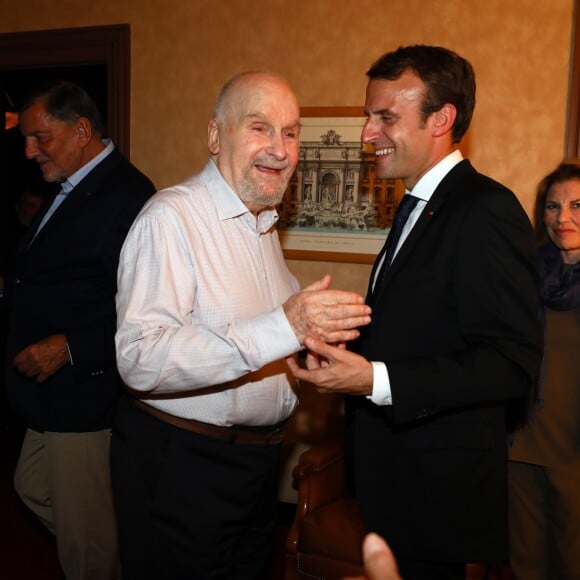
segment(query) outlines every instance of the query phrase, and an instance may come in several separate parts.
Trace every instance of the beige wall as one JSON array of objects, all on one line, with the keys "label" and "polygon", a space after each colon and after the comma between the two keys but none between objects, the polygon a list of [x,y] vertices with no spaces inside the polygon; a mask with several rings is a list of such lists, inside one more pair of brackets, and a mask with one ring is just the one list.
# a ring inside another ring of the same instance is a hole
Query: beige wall
[{"label": "beige wall", "polygon": [[[530,213],[535,183],[561,159],[564,149],[573,1],[501,0],[310,0],[93,0],[81,4],[76,0],[20,0],[10,3],[0,0],[0,32],[7,32],[121,23],[131,23],[132,47],[131,146],[133,161],[153,178],[158,187],[167,186],[200,169],[207,156],[205,133],[215,94],[225,79],[242,69],[267,69],[284,74],[295,88],[303,106],[362,105],[366,70],[375,57],[401,44],[417,43],[440,44],[456,50],[472,62],[478,77],[478,106],[464,148],[476,167],[512,188]],[[369,266],[291,260],[290,265],[304,284],[330,270],[336,285],[365,291]]]}]

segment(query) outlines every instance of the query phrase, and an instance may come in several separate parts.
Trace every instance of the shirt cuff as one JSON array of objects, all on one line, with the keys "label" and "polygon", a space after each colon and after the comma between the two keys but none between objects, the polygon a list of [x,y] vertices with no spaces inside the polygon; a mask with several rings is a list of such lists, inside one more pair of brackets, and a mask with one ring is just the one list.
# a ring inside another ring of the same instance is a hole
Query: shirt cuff
[{"label": "shirt cuff", "polygon": [[392,396],[388,372],[386,365],[382,362],[371,361],[373,368],[373,387],[372,394],[365,397],[378,406],[383,406],[392,405]]},{"label": "shirt cuff", "polygon": [[253,338],[259,346],[259,350],[256,368],[260,368],[266,364],[286,357],[303,349],[303,347],[298,341],[286,316],[282,304],[271,311],[262,313],[250,319],[251,326],[247,331],[247,335]]}]

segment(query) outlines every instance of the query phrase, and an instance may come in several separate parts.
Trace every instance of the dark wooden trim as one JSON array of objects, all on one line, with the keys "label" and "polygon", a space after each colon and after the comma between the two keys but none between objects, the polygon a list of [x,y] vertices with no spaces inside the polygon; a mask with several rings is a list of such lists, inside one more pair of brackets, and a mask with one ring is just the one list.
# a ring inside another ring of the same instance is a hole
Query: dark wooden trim
[{"label": "dark wooden trim", "polygon": [[574,24],[572,40],[571,74],[568,113],[567,138],[567,149],[566,153],[568,157],[580,157],[580,8],[578,0],[576,0],[574,10]]},{"label": "dark wooden trim", "polygon": [[37,69],[45,67],[74,66],[105,64],[107,68],[107,123],[108,133],[120,150],[128,157],[130,152],[130,26],[126,24],[115,25],[9,33],[0,33],[0,70]]}]

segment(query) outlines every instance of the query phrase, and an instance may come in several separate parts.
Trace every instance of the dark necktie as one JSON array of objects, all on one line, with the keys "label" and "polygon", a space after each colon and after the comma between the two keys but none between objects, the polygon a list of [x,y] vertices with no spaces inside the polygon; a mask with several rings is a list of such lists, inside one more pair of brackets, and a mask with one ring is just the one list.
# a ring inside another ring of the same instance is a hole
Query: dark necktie
[{"label": "dark necktie", "polygon": [[[386,270],[390,267],[398,242],[405,224],[410,214],[417,204],[420,198],[405,193],[397,209],[393,222],[393,224],[377,262],[380,266],[380,270],[376,277],[374,288],[378,288]],[[381,262],[381,255],[384,255],[384,259]]]}]

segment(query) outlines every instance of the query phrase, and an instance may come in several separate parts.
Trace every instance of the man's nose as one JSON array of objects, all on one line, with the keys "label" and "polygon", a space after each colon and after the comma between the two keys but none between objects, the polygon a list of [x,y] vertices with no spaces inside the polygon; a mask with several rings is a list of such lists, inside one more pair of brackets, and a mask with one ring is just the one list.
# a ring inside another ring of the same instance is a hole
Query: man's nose
[{"label": "man's nose", "polygon": [[274,156],[278,159],[282,159],[286,158],[287,154],[287,150],[285,142],[283,136],[279,134],[273,133],[270,138],[270,141],[267,148],[268,153]]},{"label": "man's nose", "polygon": [[25,157],[28,159],[32,159],[38,156],[39,151],[36,143],[34,140],[27,138],[25,141]]},{"label": "man's nose", "polygon": [[377,139],[378,132],[374,123],[368,118],[362,129],[361,136],[361,142],[364,144],[372,143],[373,141]]}]

